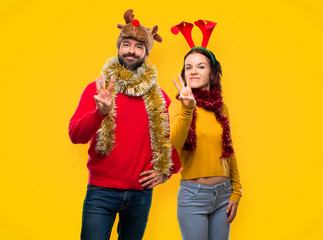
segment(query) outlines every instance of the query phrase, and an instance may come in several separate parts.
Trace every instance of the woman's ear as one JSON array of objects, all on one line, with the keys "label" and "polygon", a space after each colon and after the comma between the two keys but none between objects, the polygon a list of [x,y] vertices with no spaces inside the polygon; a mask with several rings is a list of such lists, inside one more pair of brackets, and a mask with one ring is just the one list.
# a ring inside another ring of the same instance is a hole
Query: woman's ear
[{"label": "woman's ear", "polygon": [[215,86],[218,85],[219,81],[219,77],[217,73],[213,71],[214,72],[210,73],[210,84],[211,86]]}]

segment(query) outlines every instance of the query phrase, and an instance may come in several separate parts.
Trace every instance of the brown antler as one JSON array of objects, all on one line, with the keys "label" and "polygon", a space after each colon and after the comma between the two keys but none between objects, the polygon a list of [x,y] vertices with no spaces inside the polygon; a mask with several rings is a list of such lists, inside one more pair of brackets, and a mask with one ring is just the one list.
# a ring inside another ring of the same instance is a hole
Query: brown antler
[{"label": "brown antler", "polygon": [[130,9],[126,11],[124,15],[124,19],[126,23],[127,24],[132,22],[134,18],[133,10],[131,9]]}]

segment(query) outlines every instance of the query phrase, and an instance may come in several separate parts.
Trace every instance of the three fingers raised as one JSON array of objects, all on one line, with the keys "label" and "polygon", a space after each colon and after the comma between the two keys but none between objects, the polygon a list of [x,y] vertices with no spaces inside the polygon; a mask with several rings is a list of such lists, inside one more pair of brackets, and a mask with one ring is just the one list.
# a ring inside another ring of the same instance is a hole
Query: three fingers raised
[{"label": "three fingers raised", "polygon": [[104,90],[106,90],[111,93],[112,92],[114,80],[112,76],[110,79],[109,85],[107,90],[106,87],[105,78],[103,74],[101,72],[101,82],[99,78],[95,78],[95,80],[97,91],[98,93]]}]

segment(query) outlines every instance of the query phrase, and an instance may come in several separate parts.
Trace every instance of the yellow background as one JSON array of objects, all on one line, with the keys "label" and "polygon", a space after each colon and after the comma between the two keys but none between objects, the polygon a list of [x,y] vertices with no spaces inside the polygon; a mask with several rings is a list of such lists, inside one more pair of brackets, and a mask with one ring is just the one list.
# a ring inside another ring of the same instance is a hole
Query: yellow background
[{"label": "yellow background", "polygon": [[[207,47],[214,52],[223,67],[223,93],[230,110],[232,130],[244,191],[236,220],[232,225],[231,239],[247,240],[258,239],[322,239],[323,206],[322,201],[322,107],[322,80],[323,4],[320,0],[224,1],[211,0],[201,1],[62,1],[0,1],[0,51],[1,155],[0,239],[8,240],[25,239],[43,240],[58,239],[79,239],[82,207],[87,181],[87,145],[73,145],[68,138],[68,122],[76,107],[84,87],[98,76],[107,57],[116,56],[115,42],[119,32],[115,24],[124,23],[123,12],[133,7],[135,16],[148,28],[158,23],[164,43],[156,43],[148,60],[159,68],[159,84],[173,99],[176,91],[171,81],[180,72],[184,54],[190,49],[181,35],[173,36],[169,28],[184,20],[190,22],[200,19],[212,20],[218,22]],[[176,217],[176,197],[180,176],[176,175],[165,184],[155,188],[152,207],[144,239],[181,239]],[[202,35],[196,26],[193,31],[195,42],[200,45]],[[115,227],[111,239],[116,239]]]}]

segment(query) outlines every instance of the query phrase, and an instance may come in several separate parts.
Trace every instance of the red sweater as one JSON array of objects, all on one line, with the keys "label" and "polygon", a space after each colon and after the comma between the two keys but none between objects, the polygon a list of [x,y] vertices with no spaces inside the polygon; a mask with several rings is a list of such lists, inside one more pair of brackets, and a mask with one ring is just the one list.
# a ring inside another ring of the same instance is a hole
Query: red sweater
[{"label": "red sweater", "polygon": [[[89,172],[89,184],[104,187],[120,189],[141,189],[143,188],[139,182],[140,179],[139,174],[144,171],[152,169],[152,155],[150,139],[148,115],[142,97],[132,97],[121,93],[117,93],[115,101],[116,106],[115,131],[116,142],[112,151],[108,156],[102,156],[95,151],[96,143],[96,133],[105,117],[100,115],[97,109],[93,96],[97,94],[95,83],[94,81],[87,86],[83,92],[78,106],[69,123],[69,134],[70,138],[73,143],[86,143],[90,140],[90,146],[88,152],[89,156],[87,165]],[[172,174],[176,173],[180,170],[180,166],[177,153],[173,150],[173,163]],[[170,100],[165,92],[161,90],[166,101],[167,109],[170,104]]]}]

